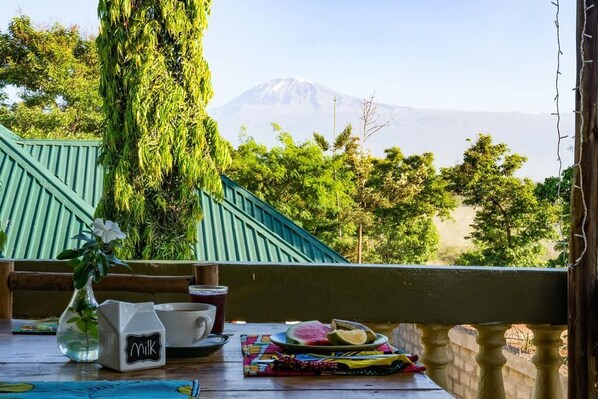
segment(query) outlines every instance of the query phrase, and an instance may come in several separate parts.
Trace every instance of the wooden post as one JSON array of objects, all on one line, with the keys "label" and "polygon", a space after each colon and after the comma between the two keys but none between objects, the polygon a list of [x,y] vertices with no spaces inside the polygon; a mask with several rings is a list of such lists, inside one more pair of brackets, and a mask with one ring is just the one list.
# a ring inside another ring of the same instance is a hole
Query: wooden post
[{"label": "wooden post", "polygon": [[[574,187],[572,191],[570,253],[570,261],[578,265],[569,268],[568,351],[568,397],[594,399],[598,397],[596,392],[597,370],[596,362],[598,309],[598,293],[597,289],[598,267],[597,251],[598,247],[598,126],[598,68],[593,67],[598,63],[598,10],[595,6],[585,11],[584,0],[577,0],[577,63],[576,118],[575,163],[580,165],[574,169]],[[579,235],[585,231],[587,245]],[[580,72],[583,67],[583,73],[580,80]]]},{"label": "wooden post", "polygon": [[194,284],[205,285],[219,285],[219,279],[218,264],[209,264],[199,263],[193,265],[193,270]]},{"label": "wooden post", "polygon": [[5,319],[12,319],[12,301],[13,297],[11,288],[9,285],[9,278],[11,273],[14,269],[14,264],[12,261],[0,260],[0,320]]}]

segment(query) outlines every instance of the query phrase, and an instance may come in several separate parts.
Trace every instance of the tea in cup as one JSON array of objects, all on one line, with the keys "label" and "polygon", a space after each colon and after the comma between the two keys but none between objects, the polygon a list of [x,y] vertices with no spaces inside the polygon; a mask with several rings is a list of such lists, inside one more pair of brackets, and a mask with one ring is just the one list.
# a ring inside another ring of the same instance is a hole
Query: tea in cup
[{"label": "tea in cup", "polygon": [[155,310],[158,317],[164,326],[165,332],[166,346],[171,347],[191,347],[198,344],[210,334],[213,326],[217,308],[213,305],[201,303],[163,303],[154,306]]}]

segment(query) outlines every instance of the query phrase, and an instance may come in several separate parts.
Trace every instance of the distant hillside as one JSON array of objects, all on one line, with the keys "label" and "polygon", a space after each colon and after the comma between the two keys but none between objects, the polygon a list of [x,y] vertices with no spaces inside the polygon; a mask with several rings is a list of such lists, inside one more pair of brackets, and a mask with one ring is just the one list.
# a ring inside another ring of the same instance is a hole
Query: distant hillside
[{"label": "distant hillside", "polygon": [[[406,155],[427,152],[435,153],[436,166],[451,166],[460,160],[464,151],[468,146],[466,139],[474,139],[478,133],[491,133],[496,142],[505,142],[513,151],[529,157],[521,175],[538,181],[557,174],[555,115],[546,114],[534,114],[494,112],[472,112],[444,110],[419,109],[383,104],[379,104],[380,121],[395,116],[394,122],[369,140],[368,144],[374,154],[381,156],[385,148],[399,146]],[[277,123],[299,140],[310,138],[315,130],[331,140],[333,128],[333,98],[336,97],[337,133],[341,131],[346,123],[351,123],[355,129],[359,129],[361,99],[339,93],[322,85],[299,79],[288,78],[271,80],[247,91],[223,106],[211,109],[210,113],[219,123],[221,134],[236,146],[241,125],[247,127],[247,133],[258,141],[269,146],[276,144],[276,138],[271,127],[272,121]],[[561,116],[561,133],[573,138],[574,122],[573,112]],[[571,141],[566,141],[561,152],[567,166],[572,161]]]}]

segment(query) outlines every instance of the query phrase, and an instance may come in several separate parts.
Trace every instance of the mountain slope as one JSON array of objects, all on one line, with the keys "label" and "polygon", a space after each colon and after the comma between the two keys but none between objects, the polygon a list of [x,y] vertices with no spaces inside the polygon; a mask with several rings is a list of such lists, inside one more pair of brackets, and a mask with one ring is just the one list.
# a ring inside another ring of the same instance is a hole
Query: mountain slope
[{"label": "mountain slope", "polygon": [[[378,104],[378,114],[382,122],[394,116],[394,121],[370,139],[366,144],[375,155],[382,156],[385,148],[399,146],[406,155],[427,152],[435,153],[435,166],[450,166],[460,161],[464,151],[468,146],[467,139],[475,139],[478,133],[491,133],[496,142],[505,142],[513,151],[528,157],[528,161],[520,174],[538,181],[548,176],[558,175],[556,152],[556,117],[549,114],[528,114],[513,112],[471,112],[447,110],[418,109],[384,104]],[[313,131],[318,131],[331,141],[333,126],[333,98],[336,97],[336,133],[341,132],[346,123],[352,123],[354,131],[360,129],[360,113],[361,99],[339,93],[322,85],[300,79],[287,78],[272,80],[248,90],[225,105],[209,110],[210,114],[218,121],[221,134],[236,146],[239,142],[240,127],[245,125],[248,135],[270,147],[278,142],[270,124],[275,121],[298,140],[310,139]],[[561,116],[561,133],[573,138],[574,118],[572,113]],[[569,147],[573,144],[570,138],[562,147],[561,154],[566,165],[571,164],[573,155]]]}]

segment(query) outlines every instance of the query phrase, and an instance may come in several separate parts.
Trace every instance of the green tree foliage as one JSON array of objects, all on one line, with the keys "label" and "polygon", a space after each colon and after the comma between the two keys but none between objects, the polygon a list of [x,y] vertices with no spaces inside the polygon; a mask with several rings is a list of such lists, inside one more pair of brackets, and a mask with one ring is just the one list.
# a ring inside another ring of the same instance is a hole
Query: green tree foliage
[{"label": "green tree foliage", "polygon": [[[10,23],[7,32],[0,33],[0,123],[23,137],[36,138],[56,138],[97,139],[103,127],[103,117],[100,110],[101,102],[98,91],[99,77],[99,67],[97,53],[93,38],[83,38],[76,26],[66,28],[57,23],[48,29],[33,27],[29,18],[25,16],[15,17]],[[18,90],[21,101],[9,105],[6,93],[7,85]]]},{"label": "green tree foliage", "polygon": [[573,178],[573,165],[562,171],[561,178],[557,177],[548,177],[542,183],[538,183],[535,190],[535,194],[540,201],[547,201],[556,206],[559,210],[559,227],[558,238],[554,249],[559,252],[558,256],[547,263],[549,267],[567,266],[569,256],[568,251],[569,237],[571,229],[570,223],[571,207],[571,194]]},{"label": "green tree foliage", "polygon": [[370,153],[365,147],[367,140],[387,126],[393,121],[394,117],[380,123],[376,102],[374,102],[374,93],[370,97],[362,100],[361,113],[360,117],[361,123],[359,135],[350,135],[345,146],[346,159],[354,174],[356,186],[355,195],[355,214],[357,225],[357,262],[362,263],[364,250],[363,246],[364,240],[364,235],[372,226],[373,218],[371,217],[372,213],[380,204],[381,199],[376,189],[371,187],[368,183],[373,167],[373,158]]},{"label": "green tree foliage", "polygon": [[328,146],[323,137],[318,135],[322,141],[310,140],[297,144],[288,132],[283,132],[279,125],[273,124],[274,130],[277,134],[280,145],[269,150],[263,145],[256,143],[253,138],[248,137],[237,149],[234,153],[232,165],[227,172],[235,181],[249,190],[325,242],[333,246],[337,245],[338,202],[344,208],[348,207],[351,200],[347,192],[350,188],[351,182],[346,174],[341,171],[339,165],[335,166],[338,173],[334,178],[334,160],[329,156],[325,155],[322,146]]},{"label": "green tree foliage", "polygon": [[97,43],[101,64],[100,88],[107,125],[103,138],[100,160],[105,172],[105,192],[97,210],[98,215],[118,221],[129,234],[119,255],[125,258],[194,259],[193,248],[197,238],[197,223],[203,217],[198,193],[200,189],[221,198],[222,194],[220,172],[230,161],[229,146],[218,134],[216,122],[207,115],[205,108],[213,93],[208,66],[202,55],[202,36],[207,24],[210,8],[210,0],[173,1],[169,0],[99,0],[100,32]]},{"label": "green tree foliage", "polygon": [[443,173],[448,182],[451,190],[464,198],[464,204],[476,206],[476,214],[472,225],[473,231],[469,237],[475,245],[475,249],[462,255],[456,262],[467,265],[524,266],[536,266],[542,263],[539,258],[543,251],[541,240],[554,238],[554,226],[557,219],[557,211],[553,205],[536,197],[534,193],[535,185],[531,180],[513,176],[525,161],[525,157],[511,153],[506,144],[493,144],[491,135],[482,135],[465,151],[463,162],[451,168],[444,169]]},{"label": "green tree foliage", "polygon": [[368,243],[368,233],[374,222],[373,211],[379,206],[382,199],[379,192],[368,184],[373,168],[374,157],[363,146],[362,135],[354,135],[350,123],[336,139],[335,145],[335,158],[351,176],[352,184],[351,196],[353,201],[351,207],[346,214],[355,223],[356,235],[352,240],[346,242],[354,241],[356,245],[346,256],[360,264],[364,261],[364,248]]},{"label": "green tree foliage", "polygon": [[[398,148],[388,149],[383,160],[370,155],[357,159],[358,142],[349,124],[331,145],[322,135],[315,134],[313,140],[295,144],[290,134],[275,126],[281,145],[269,149],[249,138],[234,152],[233,165],[229,171],[231,177],[352,261],[358,260],[358,225],[363,222],[363,261],[369,263],[422,263],[429,260],[434,254],[438,238],[432,218],[436,215],[446,216],[455,205],[453,197],[446,189],[446,184],[435,171],[432,154],[417,155],[405,157]],[[361,167],[368,168],[367,179],[359,172]],[[363,187],[357,188],[362,181]]]},{"label": "green tree foliage", "polygon": [[432,218],[436,215],[447,217],[450,210],[455,207],[455,201],[446,189],[446,184],[438,175],[433,165],[433,154],[427,154],[405,157],[397,147],[385,150],[386,156],[383,160],[373,156],[363,147],[366,140],[393,120],[378,125],[375,104],[372,97],[363,101],[362,112],[363,126],[358,136],[352,133],[351,124],[337,137],[335,144],[335,154],[349,174],[353,182],[353,189],[349,192],[353,199],[353,205],[349,211],[345,213],[347,219],[353,222],[356,233],[351,240],[346,237],[344,243],[352,245],[341,252],[348,258],[359,263],[424,263],[434,256],[438,242],[438,234]]},{"label": "green tree foliage", "polygon": [[438,242],[438,235],[433,220],[434,216],[448,217],[450,212],[456,205],[455,199],[446,188],[446,182],[437,174],[433,164],[433,155],[429,153],[405,157],[398,147],[385,150],[386,158],[374,160],[372,176],[367,185],[380,194],[379,206],[373,211],[374,220],[373,229],[370,235],[373,239],[372,247],[366,252],[365,260],[370,263],[412,263],[419,264],[428,261],[435,253]]},{"label": "green tree foliage", "polygon": [[8,238],[6,231],[6,229],[0,229],[0,257],[3,257],[3,254],[6,247],[6,245]]}]

